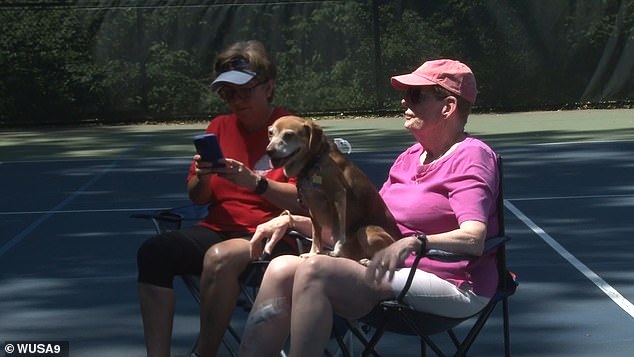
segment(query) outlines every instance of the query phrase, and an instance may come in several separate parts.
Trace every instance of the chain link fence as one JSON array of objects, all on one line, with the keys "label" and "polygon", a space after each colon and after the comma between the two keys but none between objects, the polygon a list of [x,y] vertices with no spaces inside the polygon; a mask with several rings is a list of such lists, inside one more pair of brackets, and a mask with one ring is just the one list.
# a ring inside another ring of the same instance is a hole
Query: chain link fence
[{"label": "chain link fence", "polygon": [[475,111],[506,111],[631,106],[634,95],[634,0],[585,1],[435,0],[275,1],[90,1],[6,1],[0,3],[0,125],[59,122],[165,120],[192,118],[206,118],[227,110],[224,103],[208,88],[214,56],[227,45],[237,40],[258,39],[268,47],[279,68],[275,102],[300,114],[379,113],[399,110],[400,95],[389,87],[390,76],[411,71],[427,59],[456,58],[468,64],[476,74],[480,91]]}]

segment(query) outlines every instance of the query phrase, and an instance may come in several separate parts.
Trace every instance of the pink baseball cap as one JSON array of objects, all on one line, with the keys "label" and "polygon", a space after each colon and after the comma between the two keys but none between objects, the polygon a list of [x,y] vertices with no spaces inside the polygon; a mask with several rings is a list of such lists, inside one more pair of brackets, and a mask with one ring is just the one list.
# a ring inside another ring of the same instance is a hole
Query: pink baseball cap
[{"label": "pink baseball cap", "polygon": [[475,77],[470,68],[466,65],[458,61],[447,59],[441,59],[428,61],[424,63],[412,73],[391,77],[391,84],[395,89],[405,90],[410,87],[434,85],[438,85],[470,102],[471,104],[475,103],[477,92]]}]

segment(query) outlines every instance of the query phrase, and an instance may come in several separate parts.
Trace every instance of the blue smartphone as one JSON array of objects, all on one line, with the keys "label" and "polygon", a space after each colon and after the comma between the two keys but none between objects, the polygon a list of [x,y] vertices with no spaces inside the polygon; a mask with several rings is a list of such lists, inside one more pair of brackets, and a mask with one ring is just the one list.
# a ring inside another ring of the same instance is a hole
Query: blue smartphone
[{"label": "blue smartphone", "polygon": [[193,140],[197,153],[201,156],[201,160],[203,161],[212,163],[212,167],[224,167],[225,165],[217,161],[223,157],[223,155],[216,136],[215,134],[202,134],[194,137]]}]

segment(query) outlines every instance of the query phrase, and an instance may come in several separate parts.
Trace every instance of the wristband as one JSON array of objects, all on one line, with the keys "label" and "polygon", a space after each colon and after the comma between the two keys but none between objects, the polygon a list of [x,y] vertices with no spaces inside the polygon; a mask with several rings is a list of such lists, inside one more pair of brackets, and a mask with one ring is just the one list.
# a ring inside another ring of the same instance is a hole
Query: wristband
[{"label": "wristband", "polygon": [[288,216],[289,220],[289,227],[290,229],[294,229],[294,220],[292,216],[292,215],[289,210],[285,210],[279,215],[282,216]]},{"label": "wristband", "polygon": [[266,178],[262,176],[258,176],[256,183],[256,186],[254,190],[255,193],[260,195],[264,193],[268,188],[269,184],[267,179]]},{"label": "wristband", "polygon": [[423,233],[418,233],[416,234],[415,235],[416,239],[420,242],[420,249],[418,253],[419,254],[425,253],[427,250],[427,236]]}]

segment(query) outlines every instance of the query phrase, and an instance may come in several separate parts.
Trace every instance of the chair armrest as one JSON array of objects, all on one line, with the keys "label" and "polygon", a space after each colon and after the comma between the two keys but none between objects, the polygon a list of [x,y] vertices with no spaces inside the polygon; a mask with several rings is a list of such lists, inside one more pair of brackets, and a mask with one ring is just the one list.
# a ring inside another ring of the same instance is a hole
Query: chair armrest
[{"label": "chair armrest", "polygon": [[184,206],[176,207],[162,210],[152,213],[142,213],[132,214],[130,218],[151,220],[154,226],[156,233],[159,234],[169,230],[176,230],[180,229],[184,221],[193,221],[203,219],[207,214],[207,210],[208,204],[200,205],[191,204]]},{"label": "chair armrest", "polygon": [[425,256],[430,259],[439,261],[450,262],[455,262],[465,260],[470,260],[476,257],[475,256],[462,254],[458,254],[443,250],[437,249],[431,249],[426,252]]},{"label": "chair armrest", "polygon": [[[425,256],[431,259],[440,261],[451,262],[459,261],[464,260],[469,260],[477,258],[477,256],[462,254],[458,254],[443,250],[437,249],[430,249],[426,252]],[[485,254],[493,252],[501,245],[507,242],[510,238],[506,236],[496,236],[485,240],[485,246],[483,252]]]},{"label": "chair armrest", "polygon": [[312,241],[312,238],[301,233],[297,231],[293,230],[289,230],[286,234],[293,237],[297,239],[300,239],[306,241]]},{"label": "chair armrest", "polygon": [[193,204],[177,207],[162,211],[163,212],[168,212],[182,216],[182,220],[193,221],[198,221],[203,219],[207,216],[208,212],[208,207],[211,205],[209,204]]},{"label": "chair armrest", "polygon": [[511,239],[510,237],[503,235],[505,236],[498,236],[490,238],[485,241],[485,245],[484,252],[485,253],[491,252],[507,242]]},{"label": "chair armrest", "polygon": [[146,213],[132,214],[130,218],[150,220],[152,223],[156,232],[156,234],[160,234],[166,231],[180,229],[182,223],[183,217],[180,215],[167,210],[152,214]]},{"label": "chair armrest", "polygon": [[[399,303],[403,303],[403,299],[411,286],[420,259],[424,256],[430,259],[446,262],[453,262],[476,259],[478,256],[459,254],[437,249],[429,249],[423,256],[423,252],[418,252],[412,266],[411,266],[409,274],[405,284],[402,290],[398,295],[397,300]],[[494,252],[500,246],[510,240],[510,238],[506,236],[498,236],[486,239],[483,254]]]},{"label": "chair armrest", "polygon": [[296,245],[297,243],[298,250],[300,254],[307,253],[306,246],[310,246],[312,242],[312,238],[294,230],[287,231],[287,235],[295,239]]}]

